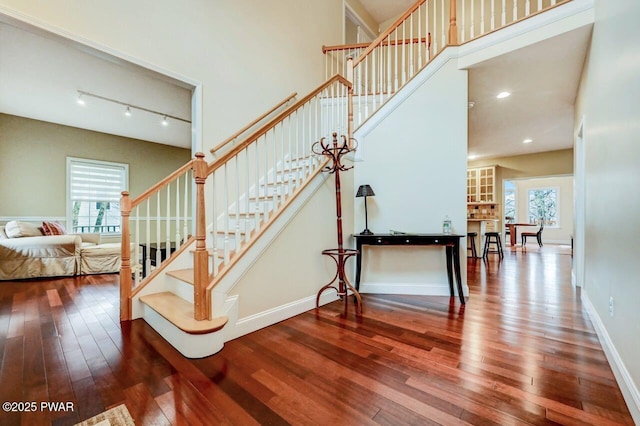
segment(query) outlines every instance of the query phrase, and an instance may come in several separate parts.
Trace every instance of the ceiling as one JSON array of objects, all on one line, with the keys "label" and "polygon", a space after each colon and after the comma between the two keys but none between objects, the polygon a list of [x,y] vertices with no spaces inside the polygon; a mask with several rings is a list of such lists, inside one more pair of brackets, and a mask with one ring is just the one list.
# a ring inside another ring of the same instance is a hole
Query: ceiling
[{"label": "ceiling", "polygon": [[[167,77],[71,41],[0,16],[0,112],[45,121],[148,141],[187,148],[191,147],[191,124],[168,117],[166,126],[161,124],[165,114],[191,121],[191,87]],[[83,96],[84,106],[77,103],[79,90],[117,101],[113,102],[90,96]],[[125,115],[126,105],[130,105],[131,116]],[[158,115],[144,110],[157,111]]]},{"label": "ceiling", "polygon": [[[149,141],[189,148],[191,144],[191,128],[190,123],[169,119],[169,126],[161,126],[162,113],[190,120],[191,88],[185,84],[91,49],[0,17],[0,112]],[[573,106],[588,45],[591,28],[582,28],[478,64],[469,69],[469,100],[475,104],[469,111],[469,154],[476,158],[508,156],[570,148],[573,144]],[[396,17],[412,4],[414,0],[359,0],[379,23]],[[85,107],[76,103],[78,89],[116,100],[121,104],[88,97]],[[125,104],[161,112],[158,116],[132,107],[132,116],[124,116]],[[496,99],[496,94],[507,90],[513,94],[506,99]],[[532,139],[532,143],[524,144],[524,139]]]}]

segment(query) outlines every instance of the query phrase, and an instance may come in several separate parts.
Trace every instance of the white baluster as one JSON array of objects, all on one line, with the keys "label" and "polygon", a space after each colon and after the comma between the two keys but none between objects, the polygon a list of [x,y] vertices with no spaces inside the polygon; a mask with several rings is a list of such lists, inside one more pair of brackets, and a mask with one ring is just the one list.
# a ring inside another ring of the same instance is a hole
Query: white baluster
[{"label": "white baluster", "polygon": [[146,219],[145,217],[146,224],[146,255],[147,253],[146,260],[146,265],[147,277],[151,271],[151,256],[150,247],[151,241],[150,212],[150,199],[146,199]]},{"label": "white baluster", "polygon": [[491,30],[494,30],[495,28],[495,0],[491,0],[491,17],[490,26]]},{"label": "white baluster", "polygon": [[[433,11],[433,32],[434,54],[438,52],[438,41],[437,20],[437,1],[433,1],[434,10]],[[472,3],[473,5],[473,0]]]},{"label": "white baluster", "polygon": [[406,39],[406,34],[405,23],[403,20],[402,27],[402,61],[402,85],[403,87],[406,83],[407,79],[406,67],[407,69],[406,58],[406,44],[405,46],[404,42]]},{"label": "white baluster", "polygon": [[426,61],[429,61],[431,57],[431,47],[429,41],[430,32],[429,29],[429,2],[425,2],[425,36],[427,40],[426,43]]},{"label": "white baluster", "polygon": [[189,234],[188,224],[189,218],[189,201],[190,185],[194,184],[194,180],[192,171],[190,171],[185,175],[184,186],[183,208],[184,212],[183,217],[183,222],[182,239],[175,244],[178,249],[186,240]]},{"label": "white baluster", "polygon": [[[175,228],[176,235],[175,237],[176,245],[179,249],[179,243],[181,239],[180,236],[180,211],[181,207],[180,202],[180,178],[179,175],[176,179],[176,205],[175,209],[176,213]],[[185,177],[186,180],[186,174]]]},{"label": "white baluster", "polygon": [[[240,221],[241,223],[240,207],[241,203],[240,198],[240,182],[239,159],[239,154],[234,156],[234,164],[235,193],[236,197],[235,204],[236,215],[235,232],[234,243],[235,241],[235,251],[238,252],[239,250],[241,238],[240,235]],[[245,216],[245,221],[248,220],[248,216]],[[247,229],[246,222],[245,223],[245,229]]]},{"label": "white baluster", "polygon": [[218,274],[218,220],[217,201],[216,178],[217,171],[214,171],[211,176],[212,184],[212,211],[213,215],[212,226],[212,256],[213,268],[212,268],[214,276]]},{"label": "white baluster", "polygon": [[155,196],[156,198],[156,236],[155,241],[157,245],[156,254],[156,268],[160,267],[161,261],[161,253],[162,249],[160,245],[162,241],[161,234],[161,223],[160,208],[161,204],[160,199],[160,194],[158,191]]},{"label": "white baluster", "polygon": [[368,85],[369,65],[369,57],[367,56],[360,65],[364,68],[364,73],[365,77],[364,84],[364,116],[362,121],[364,121],[368,118],[369,112],[368,101],[369,83]]},{"label": "white baluster", "polygon": [[525,17],[529,16],[530,12],[530,0],[526,0],[525,3]]},{"label": "white baluster", "polygon": [[506,24],[506,0],[502,0],[502,5],[501,22],[501,26],[505,26]]},{"label": "white baluster", "polygon": [[483,35],[485,32],[485,0],[480,0],[480,34],[478,35]]},{"label": "white baluster", "polygon": [[223,167],[223,194],[224,200],[223,204],[224,212],[224,240],[223,244],[224,254],[224,262],[228,263],[230,259],[229,246],[230,215],[229,212],[228,175],[228,163],[225,163]]},{"label": "white baluster", "polygon": [[[140,267],[138,255],[140,248],[140,219],[139,204],[135,211],[135,225],[136,229],[135,240],[135,244],[134,244],[136,256],[135,267],[136,265],[136,270],[135,279],[139,280],[144,277],[141,276],[142,272]],[[137,285],[138,280],[136,284]]]},{"label": "white baluster", "polygon": [[475,13],[474,8],[475,0],[469,0],[471,1],[470,12],[470,32],[469,39],[473,39],[475,35]]},{"label": "white baluster", "polygon": [[517,4],[517,0],[513,0],[513,21],[516,21],[518,19]]},{"label": "white baluster", "polygon": [[422,40],[422,35],[421,26],[422,28],[421,22],[422,24],[421,17],[421,10],[422,6],[421,5],[418,9],[418,47],[419,45],[418,52],[418,69],[422,69],[422,50],[421,46]]},{"label": "white baluster", "polygon": [[[164,220],[165,224],[165,244],[168,250],[170,249],[171,245],[171,232],[170,227],[171,221],[171,217],[170,210],[171,212],[170,201],[170,185],[169,182],[166,186],[166,216]],[[171,252],[171,251],[167,251],[167,259]]]},{"label": "white baluster", "polygon": [[[250,210],[250,170],[249,149],[249,145],[244,149],[245,157],[245,166],[246,176],[245,180],[246,184],[245,195],[245,211],[249,216]],[[249,229],[245,226],[245,241],[248,242],[250,236]],[[256,195],[259,196],[258,191],[258,187],[256,187]]]},{"label": "white baluster", "polygon": [[416,70],[415,69],[414,55],[413,42],[414,35],[413,28],[413,14],[411,14],[409,18],[410,22],[410,33],[409,40],[404,42],[408,42],[407,47],[409,50],[409,74],[412,78]]},{"label": "white baluster", "polygon": [[394,32],[395,37],[394,54],[394,92],[397,92],[399,83],[398,79],[399,75],[398,62],[398,51],[399,47],[398,38],[398,32],[397,28]]},{"label": "white baluster", "polygon": [[538,0],[538,4],[537,11],[543,10],[542,9],[542,0]]},{"label": "white baluster", "polygon": [[392,64],[392,58],[391,53],[392,55],[391,35],[389,34],[387,38],[387,95],[389,97],[392,92],[392,74],[391,70]]}]

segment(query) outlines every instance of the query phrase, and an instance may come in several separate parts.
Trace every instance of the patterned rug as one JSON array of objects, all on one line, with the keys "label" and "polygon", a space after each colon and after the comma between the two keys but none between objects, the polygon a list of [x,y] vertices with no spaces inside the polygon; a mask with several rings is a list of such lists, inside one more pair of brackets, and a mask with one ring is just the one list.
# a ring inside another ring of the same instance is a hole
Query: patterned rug
[{"label": "patterned rug", "polygon": [[121,404],[95,416],[80,423],[78,423],[74,426],[133,426],[135,425],[133,420],[125,405]]}]

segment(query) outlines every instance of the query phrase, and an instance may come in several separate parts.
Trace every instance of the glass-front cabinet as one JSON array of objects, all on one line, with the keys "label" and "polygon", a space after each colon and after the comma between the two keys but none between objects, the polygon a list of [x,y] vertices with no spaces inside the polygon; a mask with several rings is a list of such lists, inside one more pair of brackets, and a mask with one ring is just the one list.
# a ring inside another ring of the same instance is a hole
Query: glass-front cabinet
[{"label": "glass-front cabinet", "polygon": [[467,169],[467,202],[472,203],[491,203],[495,202],[495,166],[487,166]]}]

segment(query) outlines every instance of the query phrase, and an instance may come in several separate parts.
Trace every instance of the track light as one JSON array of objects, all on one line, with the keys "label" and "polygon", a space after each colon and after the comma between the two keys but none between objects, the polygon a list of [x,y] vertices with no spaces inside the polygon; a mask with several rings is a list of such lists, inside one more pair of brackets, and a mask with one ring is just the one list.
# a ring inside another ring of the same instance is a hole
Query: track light
[{"label": "track light", "polygon": [[164,127],[169,125],[168,119],[169,118],[191,124],[191,121],[180,117],[175,116],[162,112],[135,105],[88,92],[79,90],[78,91],[77,103],[81,105],[85,105],[84,97],[91,97],[125,106],[125,111],[124,113],[127,117],[132,116],[132,109],[135,109],[163,117],[161,123]]}]

